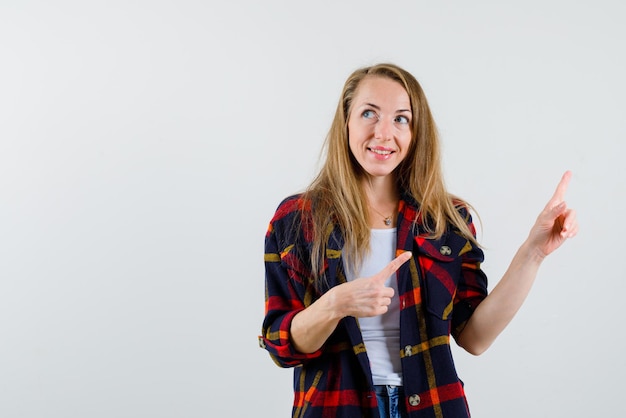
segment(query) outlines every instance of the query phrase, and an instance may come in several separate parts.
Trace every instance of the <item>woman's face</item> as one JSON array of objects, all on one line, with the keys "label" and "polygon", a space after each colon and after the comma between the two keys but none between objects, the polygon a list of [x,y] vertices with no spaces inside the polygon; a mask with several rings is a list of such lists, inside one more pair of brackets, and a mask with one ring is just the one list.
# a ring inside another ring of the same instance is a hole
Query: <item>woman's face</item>
[{"label": "woman's face", "polygon": [[412,116],[410,101],[407,93],[401,84],[388,78],[376,76],[370,76],[363,79],[358,86],[353,100],[352,107],[348,122],[349,147],[356,160],[368,175],[374,177],[388,177],[407,155],[411,140],[411,132],[410,125]]}]

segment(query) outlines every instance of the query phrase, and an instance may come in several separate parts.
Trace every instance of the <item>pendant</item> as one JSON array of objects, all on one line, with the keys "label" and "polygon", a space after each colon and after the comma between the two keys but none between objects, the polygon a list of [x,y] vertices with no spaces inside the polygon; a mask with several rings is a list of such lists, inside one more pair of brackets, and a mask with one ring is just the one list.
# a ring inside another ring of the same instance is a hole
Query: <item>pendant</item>
[{"label": "pendant", "polygon": [[392,217],[388,217],[384,219],[384,222],[386,226],[390,226],[392,221],[391,218]]}]

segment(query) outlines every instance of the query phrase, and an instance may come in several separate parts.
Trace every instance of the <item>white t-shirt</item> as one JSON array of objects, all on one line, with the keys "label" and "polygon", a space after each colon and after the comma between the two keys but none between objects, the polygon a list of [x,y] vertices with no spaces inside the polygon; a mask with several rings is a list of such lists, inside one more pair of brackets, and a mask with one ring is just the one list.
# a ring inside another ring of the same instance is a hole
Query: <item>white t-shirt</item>
[{"label": "white t-shirt", "polygon": [[[400,340],[399,317],[400,310],[396,274],[394,273],[384,283],[395,290],[388,310],[385,314],[374,317],[363,317],[358,319],[366,348],[375,385],[402,385],[402,376],[400,358]],[[361,277],[369,277],[379,272],[391,261],[395,258],[395,254],[397,238],[397,228],[390,229],[372,229],[370,237],[371,252],[364,260],[359,272],[352,274],[346,266],[346,272],[348,281]]]}]

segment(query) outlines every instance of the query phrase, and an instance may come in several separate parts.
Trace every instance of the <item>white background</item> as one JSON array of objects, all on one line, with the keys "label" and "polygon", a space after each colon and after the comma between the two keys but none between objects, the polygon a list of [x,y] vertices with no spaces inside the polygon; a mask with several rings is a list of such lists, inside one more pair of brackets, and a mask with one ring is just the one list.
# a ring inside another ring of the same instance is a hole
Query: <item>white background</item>
[{"label": "white background", "polygon": [[517,316],[488,352],[478,358],[454,349],[474,417],[624,417],[625,343],[622,330],[625,291],[624,240],[626,101],[626,3],[620,0],[571,1],[320,1],[302,3],[291,1],[33,1],[1,0],[0,5],[0,416],[5,418],[196,417],[288,417],[291,409],[291,370],[279,369],[256,344],[264,311],[263,237],[269,220],[280,199],[305,187],[317,170],[319,152],[346,76],[355,68],[381,61],[395,62],[413,73],[424,86],[443,139],[445,172],[449,189],[474,204],[484,223],[479,237],[486,249],[485,268],[493,288],[566,168],[575,173],[566,200],[579,212],[580,233],[545,262],[533,290]]}]

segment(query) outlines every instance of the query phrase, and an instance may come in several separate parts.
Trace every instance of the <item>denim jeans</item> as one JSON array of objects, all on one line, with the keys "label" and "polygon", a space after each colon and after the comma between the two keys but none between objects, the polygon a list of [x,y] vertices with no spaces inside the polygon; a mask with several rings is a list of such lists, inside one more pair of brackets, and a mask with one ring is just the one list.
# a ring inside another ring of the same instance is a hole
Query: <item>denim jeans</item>
[{"label": "denim jeans", "polygon": [[400,418],[407,417],[406,408],[404,398],[404,392],[402,386],[384,385],[376,385],[374,386],[376,393],[379,413],[381,418]]}]

